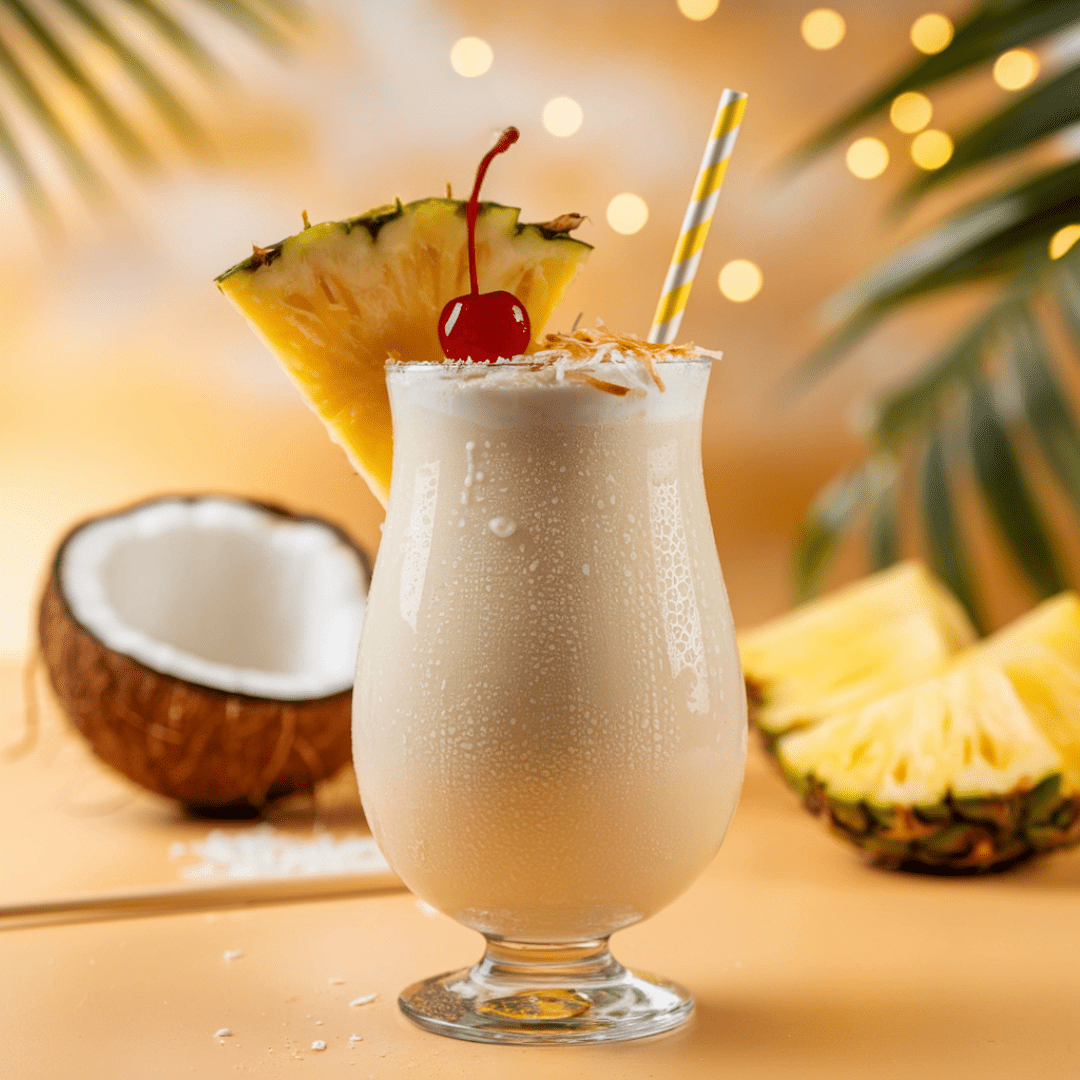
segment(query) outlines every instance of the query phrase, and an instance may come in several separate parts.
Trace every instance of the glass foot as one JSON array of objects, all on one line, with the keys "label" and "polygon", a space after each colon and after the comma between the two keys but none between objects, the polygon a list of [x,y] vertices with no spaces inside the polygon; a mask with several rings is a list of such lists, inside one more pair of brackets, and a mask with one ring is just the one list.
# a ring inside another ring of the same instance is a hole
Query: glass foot
[{"label": "glass foot", "polygon": [[489,939],[485,957],[471,968],[445,974],[413,984],[399,996],[400,1009],[423,1029],[462,1040],[536,1045],[613,1041],[639,1038],[665,1032],[687,1021],[693,1008],[693,997],[678,984],[626,969],[611,957],[606,939],[569,945],[535,945]]}]

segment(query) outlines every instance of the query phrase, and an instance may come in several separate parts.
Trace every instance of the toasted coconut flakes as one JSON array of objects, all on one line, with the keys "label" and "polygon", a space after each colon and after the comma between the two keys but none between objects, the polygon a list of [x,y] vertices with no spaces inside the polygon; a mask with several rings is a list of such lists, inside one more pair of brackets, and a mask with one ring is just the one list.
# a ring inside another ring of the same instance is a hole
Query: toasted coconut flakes
[{"label": "toasted coconut flakes", "polygon": [[[677,345],[646,342],[635,336],[614,331],[600,323],[595,329],[579,329],[569,334],[549,333],[544,338],[544,349],[530,357],[540,366],[555,364],[564,368],[556,375],[560,380],[571,375],[567,365],[587,361],[593,364],[621,361],[632,358],[640,361],[659,390],[664,391],[665,385],[656,364],[671,360],[707,357],[719,360],[721,353],[698,347],[691,343]],[[585,378],[579,373],[573,376],[576,381],[585,381],[606,391],[622,395],[632,391],[605,380]]]},{"label": "toasted coconut flakes", "polygon": [[596,388],[617,396],[625,396],[634,391],[631,387],[598,379],[585,372],[572,370],[565,373],[565,378],[575,381],[584,382]]}]

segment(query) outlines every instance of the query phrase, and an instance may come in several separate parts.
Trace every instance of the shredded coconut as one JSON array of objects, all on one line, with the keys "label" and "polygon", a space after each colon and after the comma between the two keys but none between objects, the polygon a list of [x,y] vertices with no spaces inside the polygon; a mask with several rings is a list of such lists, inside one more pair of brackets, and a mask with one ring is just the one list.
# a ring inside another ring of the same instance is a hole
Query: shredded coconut
[{"label": "shredded coconut", "polygon": [[311,1049],[314,1051],[322,1051],[326,1050],[327,1046],[326,1042],[322,1040],[314,1040],[311,1045]]},{"label": "shredded coconut", "polygon": [[235,960],[244,957],[244,951],[240,949],[235,949],[233,950],[228,950],[223,953],[223,959],[227,961]]},{"label": "shredded coconut", "polygon": [[227,1028],[221,1028],[215,1033],[215,1037],[221,1038],[228,1037],[232,1035],[231,1029]]},{"label": "shredded coconut", "polygon": [[377,995],[378,994],[373,993],[356,998],[350,1002],[350,1006],[355,1007],[364,1005],[370,1003],[376,999]]},{"label": "shredded coconut", "polygon": [[267,822],[253,827],[233,830],[214,829],[202,840],[184,844],[174,843],[169,847],[173,859],[192,857],[196,859],[181,868],[182,877],[189,879],[251,878],[306,876],[325,874],[358,873],[387,870],[388,866],[373,838],[350,834],[337,838],[325,831],[303,839],[278,832]]}]

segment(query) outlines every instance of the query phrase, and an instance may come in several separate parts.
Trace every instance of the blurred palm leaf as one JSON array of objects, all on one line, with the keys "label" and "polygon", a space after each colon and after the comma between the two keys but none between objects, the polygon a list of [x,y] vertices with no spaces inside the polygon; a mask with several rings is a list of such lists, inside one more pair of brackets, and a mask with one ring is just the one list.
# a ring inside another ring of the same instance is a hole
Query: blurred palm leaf
[{"label": "blurred palm leaf", "polygon": [[[153,132],[142,131],[129,111],[132,98],[183,146],[192,151],[205,150],[208,142],[200,125],[162,69],[178,58],[204,79],[219,80],[225,72],[211,51],[163,0],[0,0],[0,158],[6,162],[30,210],[39,221],[55,221],[55,196],[41,181],[51,171],[47,156],[50,151],[62,161],[67,178],[90,200],[103,196],[109,190],[95,163],[94,145],[105,146],[134,169],[153,167],[159,157],[153,146]],[[300,17],[300,7],[291,0],[195,0],[277,52],[287,48],[289,27]]]},{"label": "blurred palm leaf", "polygon": [[[1042,504],[1034,457],[1067,497],[1080,524],[1080,423],[1058,376],[1044,321],[1052,305],[1080,346],[1080,246],[1051,254],[1050,242],[1064,227],[1080,223],[1080,159],[1048,165],[962,206],[833,297],[826,309],[834,328],[792,377],[797,390],[820,378],[881,321],[903,307],[975,282],[995,282],[999,287],[984,309],[918,372],[877,401],[867,460],[826,487],[807,513],[795,560],[796,591],[805,595],[816,588],[846,534],[861,521],[867,523],[870,566],[879,567],[900,556],[896,508],[903,461],[921,454],[917,491],[926,551],[932,564],[981,625],[976,576],[968,560],[964,518],[955,501],[954,487],[966,473],[1003,550],[1040,596],[1066,587],[1062,562]],[[1007,49],[1035,45],[1052,34],[1080,27],[1080,5],[1074,0],[985,0],[957,25],[952,43],[939,54],[919,59],[813,138],[793,158],[803,163],[887,109],[898,93],[929,88],[973,68],[988,67]],[[981,118],[957,138],[952,157],[942,168],[916,176],[902,191],[895,204],[900,210],[987,165],[1015,157],[1080,121],[1080,64],[1043,78],[996,113]],[[893,479],[873,491],[855,479],[890,468]]]}]

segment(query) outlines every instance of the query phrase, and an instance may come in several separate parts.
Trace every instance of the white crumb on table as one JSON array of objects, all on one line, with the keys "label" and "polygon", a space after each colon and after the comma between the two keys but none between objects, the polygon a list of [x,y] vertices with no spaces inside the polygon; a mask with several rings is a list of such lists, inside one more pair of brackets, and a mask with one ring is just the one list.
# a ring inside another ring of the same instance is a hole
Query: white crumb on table
[{"label": "white crumb on table", "polygon": [[180,873],[186,879],[200,879],[288,877],[385,871],[389,868],[373,837],[349,834],[339,837],[323,830],[306,837],[295,837],[279,831],[267,822],[252,827],[233,830],[213,829],[200,841],[172,843],[168,849],[170,858],[182,862]]},{"label": "white crumb on table", "polygon": [[232,961],[243,957],[245,952],[241,949],[233,949],[231,950],[226,950],[223,954],[223,959],[227,961]]},{"label": "white crumb on table", "polygon": [[351,1007],[355,1007],[365,1005],[372,1002],[376,999],[377,995],[378,994],[372,993],[354,999],[349,1003]]},{"label": "white crumb on table", "polygon": [[314,1040],[311,1045],[311,1049],[314,1051],[322,1051],[326,1050],[327,1046],[326,1042],[322,1040]]},{"label": "white crumb on table", "polygon": [[215,1037],[222,1038],[231,1036],[233,1034],[230,1028],[225,1027],[220,1029],[215,1033]]},{"label": "white crumb on table", "polygon": [[354,1043],[362,1041],[362,1036],[357,1034],[352,1034],[349,1038],[349,1043]]}]

